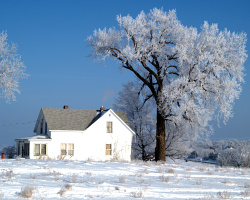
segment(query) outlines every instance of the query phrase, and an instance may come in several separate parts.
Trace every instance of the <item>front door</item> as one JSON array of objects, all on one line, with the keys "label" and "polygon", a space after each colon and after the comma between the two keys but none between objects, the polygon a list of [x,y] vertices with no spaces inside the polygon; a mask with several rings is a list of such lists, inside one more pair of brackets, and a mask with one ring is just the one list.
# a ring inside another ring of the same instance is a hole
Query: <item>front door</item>
[{"label": "front door", "polygon": [[18,145],[18,155],[24,158],[28,158],[29,156],[30,143],[19,142]]},{"label": "front door", "polygon": [[30,147],[29,149],[30,143],[24,143],[24,149],[22,157],[26,157],[25,158],[29,157],[29,151]]},{"label": "front door", "polygon": [[19,153],[18,153],[22,158],[24,155],[24,144],[25,143],[21,142],[19,144]]}]

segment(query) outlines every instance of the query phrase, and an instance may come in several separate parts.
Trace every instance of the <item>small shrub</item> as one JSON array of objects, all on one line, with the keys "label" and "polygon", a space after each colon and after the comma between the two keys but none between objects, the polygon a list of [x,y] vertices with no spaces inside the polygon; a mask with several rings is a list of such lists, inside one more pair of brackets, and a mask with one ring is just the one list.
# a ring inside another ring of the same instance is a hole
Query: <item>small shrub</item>
[{"label": "small shrub", "polygon": [[163,175],[158,178],[163,182],[168,183],[170,181],[170,177],[166,177]]},{"label": "small shrub", "polygon": [[158,173],[165,173],[166,170],[165,167],[160,167],[157,169]]},{"label": "small shrub", "polygon": [[224,183],[228,185],[232,185],[234,183],[230,180],[225,179],[224,182]]},{"label": "small shrub", "polygon": [[94,175],[90,172],[86,172],[86,175],[90,176]]},{"label": "small shrub", "polygon": [[14,174],[13,170],[11,169],[7,170],[4,170],[2,173],[2,177],[3,179],[7,179],[9,181],[13,178],[14,178],[15,175]]},{"label": "small shrub", "polygon": [[4,192],[3,194],[1,190],[0,191],[0,200],[2,200],[4,196]]},{"label": "small shrub", "polygon": [[162,164],[166,164],[162,161],[158,161],[154,164],[157,166],[161,166]]},{"label": "small shrub", "polygon": [[77,175],[73,174],[71,178],[71,182],[73,183],[77,183],[78,182],[78,178]]},{"label": "small shrub", "polygon": [[232,197],[233,197],[231,193],[226,191],[222,191],[224,192],[219,192],[217,193],[217,197],[220,199],[232,199]]},{"label": "small shrub", "polygon": [[207,172],[208,175],[214,175],[214,172],[213,172],[209,170]]},{"label": "small shrub", "polygon": [[206,194],[202,199],[203,200],[215,200],[216,199],[214,195],[210,194]]},{"label": "small shrub", "polygon": [[192,172],[192,170],[193,169],[189,168],[185,170],[188,172]]},{"label": "small shrub", "polygon": [[146,161],[148,162],[144,162],[144,165],[148,167],[152,167],[153,165],[154,164],[150,161]]},{"label": "small shrub", "polygon": [[60,197],[64,197],[66,192],[69,190],[72,190],[72,186],[69,184],[67,184],[61,188],[59,192]]},{"label": "small shrub", "polygon": [[127,180],[126,176],[120,176],[119,178],[119,182],[123,184],[127,182]]},{"label": "small shrub", "polygon": [[36,174],[30,174],[30,178],[33,179],[37,179],[37,178]]},{"label": "small shrub", "polygon": [[115,190],[119,190],[121,189],[117,186],[116,185]]},{"label": "small shrub", "polygon": [[143,179],[139,181],[139,184],[144,185],[149,185],[147,186],[151,185],[151,182]]},{"label": "small shrub", "polygon": [[246,188],[250,188],[250,183],[244,183],[244,187]]},{"label": "small shrub", "polygon": [[218,156],[218,154],[216,153],[210,152],[212,153],[209,153],[208,159],[211,160],[216,160]]},{"label": "small shrub", "polygon": [[248,190],[241,191],[241,196],[245,198],[249,197],[250,195],[250,189],[246,189]]},{"label": "small shrub", "polygon": [[216,172],[220,172],[222,170],[220,168],[216,168],[215,171]]},{"label": "small shrub", "polygon": [[57,158],[57,160],[65,160],[65,156],[63,155],[58,155]]},{"label": "small shrub", "polygon": [[21,158],[22,157],[18,156],[14,159],[18,162],[20,162]]},{"label": "small shrub", "polygon": [[10,146],[4,147],[2,150],[2,154],[3,152],[6,156],[6,157],[10,158],[14,158],[14,157],[16,154],[16,146],[14,145],[15,146]]},{"label": "small shrub", "polygon": [[10,179],[14,177],[14,175],[13,170],[8,170],[5,172],[5,176]]},{"label": "small shrub", "polygon": [[200,185],[200,187],[203,183],[203,180],[202,179],[198,179],[196,182],[196,185]]},{"label": "small shrub", "polygon": [[26,187],[22,187],[21,192],[19,194],[20,197],[25,198],[31,198],[34,192],[35,188],[31,186],[24,186]]},{"label": "small shrub", "polygon": [[49,175],[54,176],[58,176],[63,175],[59,172],[54,170],[53,171],[49,171]]},{"label": "small shrub", "polygon": [[169,168],[168,173],[173,174],[175,173],[174,169],[170,169]]},{"label": "small shrub", "polygon": [[142,173],[136,173],[135,176],[141,178],[145,175]]},{"label": "small shrub", "polygon": [[65,187],[62,187],[59,192],[60,196],[60,197],[64,197],[67,190]]},{"label": "small shrub", "polygon": [[91,199],[95,198],[94,197],[94,196],[89,194],[85,196],[88,198]]},{"label": "small shrub", "polygon": [[207,170],[203,167],[198,167],[198,170],[201,172],[205,172]]},{"label": "small shrub", "polygon": [[139,192],[130,192],[130,197],[137,198],[142,198],[143,196],[143,195],[142,191],[137,191]]},{"label": "small shrub", "polygon": [[194,151],[192,152],[191,153],[188,157],[189,158],[197,158],[198,156],[198,154]]},{"label": "small shrub", "polygon": [[66,184],[64,187],[68,190],[72,190],[72,186],[70,184]]},{"label": "small shrub", "polygon": [[184,178],[190,179],[192,177],[189,175],[184,175]]},{"label": "small shrub", "polygon": [[241,174],[245,176],[247,175],[247,172],[245,171],[241,171]]}]

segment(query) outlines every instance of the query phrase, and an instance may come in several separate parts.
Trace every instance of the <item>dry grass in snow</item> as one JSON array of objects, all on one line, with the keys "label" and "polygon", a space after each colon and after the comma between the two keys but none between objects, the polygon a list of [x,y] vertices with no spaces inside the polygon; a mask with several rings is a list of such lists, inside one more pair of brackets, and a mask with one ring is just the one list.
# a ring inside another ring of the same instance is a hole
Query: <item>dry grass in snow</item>
[{"label": "dry grass in snow", "polygon": [[0,199],[18,199],[22,198],[37,199],[101,199],[107,200],[112,199],[120,200],[143,199],[147,200],[182,199],[250,199],[250,169],[223,168],[212,165],[199,163],[185,162],[180,160],[164,162],[148,162],[136,161],[128,163],[116,162],[71,161],[65,160],[27,160],[21,159],[17,160],[13,159],[0,160]]}]

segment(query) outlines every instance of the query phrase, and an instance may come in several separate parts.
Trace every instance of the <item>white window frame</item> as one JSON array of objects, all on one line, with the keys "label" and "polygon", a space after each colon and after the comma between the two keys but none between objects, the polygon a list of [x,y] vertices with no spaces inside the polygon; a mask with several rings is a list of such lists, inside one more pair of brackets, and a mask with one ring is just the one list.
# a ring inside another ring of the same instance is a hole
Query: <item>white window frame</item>
[{"label": "white window frame", "polygon": [[[60,155],[62,156],[66,156],[67,154],[67,143],[61,143],[60,146]],[[65,147],[65,148],[64,149],[64,147]],[[65,153],[62,153],[63,152]]]},{"label": "white window frame", "polygon": [[[34,156],[47,156],[47,143],[35,143],[34,146]],[[38,154],[36,154],[36,145],[39,145],[39,150]],[[45,145],[45,154],[42,154],[42,149],[43,151],[42,146]]]},{"label": "white window frame", "polygon": [[[74,143],[68,143],[68,155],[70,156],[74,156]],[[73,148],[72,149],[72,147],[73,147]]]},{"label": "white window frame", "polygon": [[[74,156],[74,143],[61,143],[60,146],[60,155],[63,156],[68,156],[66,155],[70,156]],[[64,147],[66,148],[62,148],[62,145],[66,145]],[[62,153],[62,151],[65,151],[65,153]]]},{"label": "white window frame", "polygon": [[[106,144],[105,147],[106,145],[105,152],[106,157],[107,156],[111,156],[112,154],[112,144]],[[110,146],[109,147],[109,145],[110,145]]]},{"label": "white window frame", "polygon": [[109,133],[113,133],[113,122],[111,121],[107,121],[106,126],[106,132]]}]

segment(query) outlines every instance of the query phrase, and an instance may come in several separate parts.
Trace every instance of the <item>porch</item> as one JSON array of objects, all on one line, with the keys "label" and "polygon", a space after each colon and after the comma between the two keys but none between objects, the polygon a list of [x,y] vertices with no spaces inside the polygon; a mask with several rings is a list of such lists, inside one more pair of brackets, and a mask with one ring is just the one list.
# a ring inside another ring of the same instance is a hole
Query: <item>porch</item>
[{"label": "porch", "polygon": [[15,140],[16,144],[17,152],[17,156],[19,156],[23,158],[32,159],[42,156],[47,156],[48,154],[48,143],[52,140],[46,135],[38,135],[34,136],[25,138],[17,139]]}]

